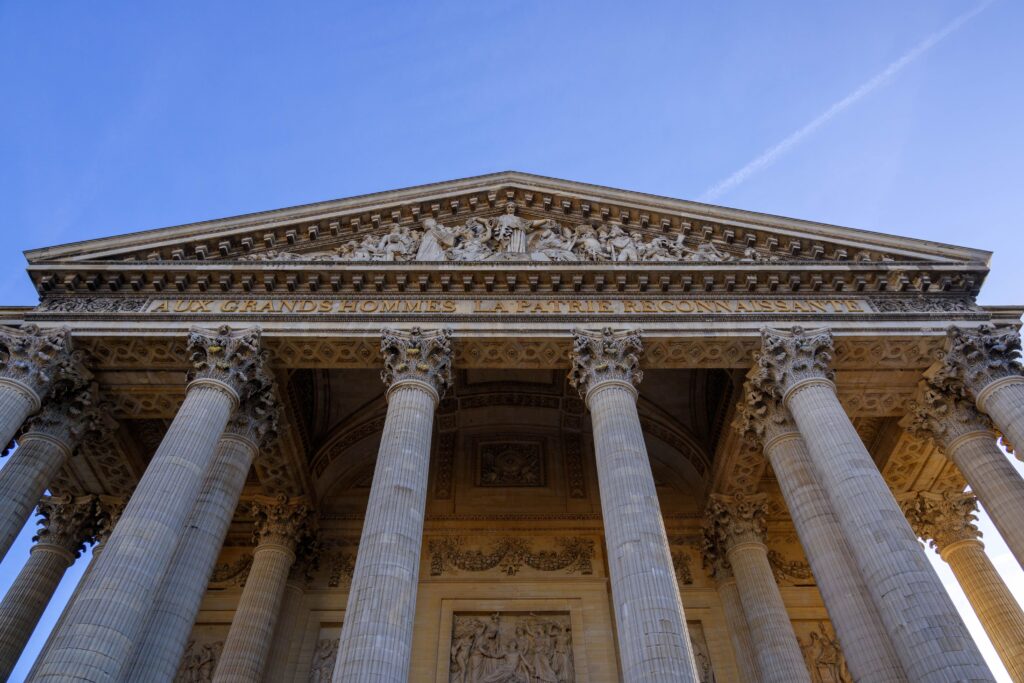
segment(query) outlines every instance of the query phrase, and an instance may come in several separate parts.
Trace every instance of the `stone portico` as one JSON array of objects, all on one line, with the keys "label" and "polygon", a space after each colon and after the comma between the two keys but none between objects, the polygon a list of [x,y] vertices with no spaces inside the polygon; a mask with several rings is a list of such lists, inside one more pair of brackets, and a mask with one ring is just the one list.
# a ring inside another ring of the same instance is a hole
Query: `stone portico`
[{"label": "stone portico", "polygon": [[988,270],[988,252],[510,172],[31,251],[28,272],[41,295],[38,306],[0,308],[0,432],[14,447],[0,473],[4,551],[37,505],[46,521],[23,571],[0,605],[0,666],[9,674],[60,578],[86,544],[97,543],[90,565],[34,667],[32,681],[641,682],[942,682],[994,680],[926,556],[926,541],[950,564],[1014,680],[1024,680],[1024,614],[989,562],[971,520],[977,502],[985,508],[1019,560],[1024,556],[1024,483],[996,441],[1024,442],[1024,388],[1018,331],[1023,307],[981,307],[975,302]]}]

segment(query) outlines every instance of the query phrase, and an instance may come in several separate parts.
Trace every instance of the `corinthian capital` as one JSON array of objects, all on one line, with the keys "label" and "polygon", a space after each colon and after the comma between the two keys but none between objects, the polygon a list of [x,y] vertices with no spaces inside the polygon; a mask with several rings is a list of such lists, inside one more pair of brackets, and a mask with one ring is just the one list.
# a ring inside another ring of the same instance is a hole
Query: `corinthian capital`
[{"label": "corinthian capital", "polygon": [[382,380],[389,388],[402,381],[416,381],[427,385],[434,389],[440,398],[450,386],[452,381],[451,364],[451,330],[445,329],[424,332],[418,327],[414,327],[408,332],[391,329],[382,330],[381,351],[384,361],[384,368],[381,373]]},{"label": "corinthian capital", "polygon": [[974,523],[977,519],[977,497],[971,494],[956,492],[946,492],[941,494],[930,492],[919,492],[902,498],[900,504],[914,532],[941,553],[952,544],[964,541],[978,540],[982,535]]},{"label": "corinthian capital", "polygon": [[640,368],[639,357],[643,350],[640,329],[614,331],[609,326],[599,331],[573,330],[574,342],[571,358],[572,366],[569,376],[570,384],[577,389],[585,399],[590,391],[596,386],[604,382],[613,381],[627,384],[636,387],[642,380],[643,374]]},{"label": "corinthian capital", "polygon": [[950,448],[959,438],[968,434],[982,432],[992,432],[993,427],[989,418],[978,410],[973,403],[954,391],[942,388],[928,381],[922,381],[919,386],[918,398],[910,403],[910,410],[901,423],[908,431],[917,436],[934,440],[939,447],[948,454]]},{"label": "corinthian capital", "polygon": [[128,501],[128,498],[102,495],[97,497],[96,504],[96,543],[104,543],[108,540],[121,516]]},{"label": "corinthian capital", "polygon": [[234,330],[226,325],[215,330],[193,327],[188,334],[187,345],[191,363],[190,381],[208,380],[217,382],[229,388],[240,401],[252,390],[252,384],[256,382],[265,362],[265,353],[261,347],[261,331],[257,328]]},{"label": "corinthian capital", "polygon": [[996,329],[986,324],[970,331],[952,325],[947,331],[947,340],[941,368],[932,376],[935,383],[959,390],[965,389],[976,398],[990,383],[1004,378],[1022,376],[1021,351],[1021,339],[1017,332],[1011,329]]},{"label": "corinthian capital", "polygon": [[249,507],[254,520],[254,541],[259,545],[283,545],[294,552],[298,544],[311,534],[312,513],[306,505],[300,502],[292,502],[286,495],[279,495],[275,499],[254,501]]},{"label": "corinthian capital", "polygon": [[766,393],[755,386],[752,381],[744,383],[744,397],[737,405],[736,416],[732,424],[733,428],[749,442],[765,446],[781,436],[800,433],[780,398]]},{"label": "corinthian capital", "polygon": [[18,328],[0,326],[0,378],[15,382],[29,389],[33,393],[32,400],[38,405],[49,390],[58,374],[72,360],[72,346],[69,328],[42,329],[31,323]]},{"label": "corinthian capital", "polygon": [[806,380],[817,379],[832,381],[834,374],[831,368],[833,345],[832,333],[826,328],[806,331],[800,327],[794,327],[788,331],[765,328],[761,329],[762,347],[757,357],[752,382],[756,387],[767,394],[783,398],[798,384]]},{"label": "corinthian capital", "polygon": [[261,449],[270,446],[277,437],[280,408],[276,395],[273,378],[263,367],[253,372],[253,380],[249,386],[249,390],[230,419],[226,428],[226,433],[234,435],[252,443]]},{"label": "corinthian capital", "polygon": [[111,415],[110,405],[99,401],[97,384],[92,383],[63,392],[54,392],[44,405],[41,411],[26,422],[24,435],[44,435],[58,441],[66,446],[69,450],[73,450],[87,439],[101,440],[118,427]]},{"label": "corinthian capital", "polygon": [[712,494],[705,511],[704,533],[707,547],[719,549],[719,554],[727,551],[735,545],[748,542],[763,543],[767,532],[765,498],[763,494],[749,496],[741,494],[731,496]]},{"label": "corinthian capital", "polygon": [[64,497],[66,498],[50,497],[45,498],[38,504],[38,511],[42,518],[39,523],[41,527],[33,538],[36,543],[56,546],[77,557],[85,548],[85,544],[95,541],[97,529],[96,496],[83,496],[78,498]]}]

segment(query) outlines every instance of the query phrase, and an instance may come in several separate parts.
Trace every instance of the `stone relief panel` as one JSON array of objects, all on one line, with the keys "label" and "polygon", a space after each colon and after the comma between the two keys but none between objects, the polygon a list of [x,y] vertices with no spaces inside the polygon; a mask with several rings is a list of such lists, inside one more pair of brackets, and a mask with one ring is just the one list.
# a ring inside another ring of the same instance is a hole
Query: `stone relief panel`
[{"label": "stone relief panel", "polygon": [[543,441],[503,441],[479,441],[477,451],[477,485],[483,487],[543,487],[546,483],[546,468]]},{"label": "stone relief panel", "polygon": [[687,622],[687,627],[697,669],[699,683],[715,683],[716,679],[714,674],[711,660],[702,625],[700,622]]},{"label": "stone relief panel", "polygon": [[[595,555],[595,539],[579,537],[558,538],[536,542],[532,539],[508,536],[496,539],[482,546],[474,546],[457,537],[435,537],[428,541],[428,559],[430,576],[452,575],[461,572],[478,572],[495,571],[510,577],[526,569],[542,572],[563,572],[567,574],[593,575],[593,562]],[[544,542],[551,542],[554,547],[550,548],[540,547]]]},{"label": "stone relief panel", "polygon": [[853,678],[848,669],[846,661],[830,623],[823,621],[794,621],[793,626],[811,678],[812,683],[853,683]]},{"label": "stone relief panel", "polygon": [[173,683],[210,683],[213,679],[213,674],[222,651],[224,642],[220,641],[201,643],[194,641],[189,641],[180,666]]},{"label": "stone relief panel", "polygon": [[352,239],[327,251],[298,253],[286,250],[270,249],[244,256],[241,260],[264,261],[412,262],[477,261],[593,262],[777,262],[781,255],[760,251],[752,245],[740,246],[691,234],[678,233],[673,235],[653,234],[614,222],[577,225],[564,225],[552,219],[528,219],[518,215],[517,203],[509,201],[502,215],[490,218],[470,218],[460,225],[446,225],[429,216],[415,226],[393,223],[386,232],[366,235],[360,239]]},{"label": "stone relief panel", "polygon": [[323,625],[320,630],[314,652],[308,679],[309,683],[330,683],[333,675],[340,639],[341,624],[336,625]]},{"label": "stone relief panel", "polygon": [[574,683],[576,679],[572,648],[572,630],[569,612],[514,613],[457,613],[453,615],[449,683]]}]

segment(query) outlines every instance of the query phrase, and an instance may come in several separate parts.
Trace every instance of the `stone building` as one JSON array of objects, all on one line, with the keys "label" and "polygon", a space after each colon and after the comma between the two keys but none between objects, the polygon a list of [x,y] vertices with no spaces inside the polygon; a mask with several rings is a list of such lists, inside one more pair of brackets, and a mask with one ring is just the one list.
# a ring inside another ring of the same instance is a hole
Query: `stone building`
[{"label": "stone building", "polygon": [[993,678],[927,559],[928,543],[952,566],[1014,680],[1024,680],[1024,615],[987,558],[973,521],[980,501],[1019,560],[1024,560],[1024,483],[997,442],[1024,444],[1024,389],[1018,332],[1022,307],[980,307],[975,300],[987,274],[988,252],[510,172],[30,251],[28,271],[40,294],[38,306],[0,308],[0,439],[17,442],[0,474],[3,552],[37,506],[44,518],[36,545],[0,608],[0,667],[8,674],[60,578],[86,544],[95,543],[92,561],[32,671],[32,681],[656,682],[789,683],[988,681]]}]

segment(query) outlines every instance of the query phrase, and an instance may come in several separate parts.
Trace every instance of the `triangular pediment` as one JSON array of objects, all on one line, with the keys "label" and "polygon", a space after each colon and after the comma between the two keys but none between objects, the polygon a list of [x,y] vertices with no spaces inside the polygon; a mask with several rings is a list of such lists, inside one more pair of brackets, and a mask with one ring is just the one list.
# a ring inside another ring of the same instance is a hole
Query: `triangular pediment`
[{"label": "triangular pediment", "polygon": [[990,252],[889,235],[512,172],[489,175],[136,233],[28,251],[26,255],[31,265],[113,262],[181,262],[312,261],[382,263],[459,261],[466,262],[521,262],[689,263],[884,262],[987,265]]}]

